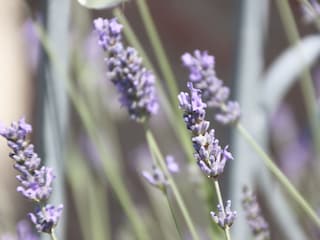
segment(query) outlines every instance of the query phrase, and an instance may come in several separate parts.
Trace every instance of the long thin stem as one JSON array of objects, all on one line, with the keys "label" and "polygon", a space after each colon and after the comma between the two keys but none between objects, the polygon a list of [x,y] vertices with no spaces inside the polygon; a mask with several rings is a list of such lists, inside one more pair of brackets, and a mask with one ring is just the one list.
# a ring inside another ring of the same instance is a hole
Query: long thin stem
[{"label": "long thin stem", "polygon": [[177,104],[178,87],[177,87],[175,78],[167,57],[161,42],[160,37],[157,31],[149,10],[145,0],[138,0],[137,3],[138,9],[141,16],[147,32],[149,38],[155,53],[156,58],[164,78],[168,86],[169,91],[171,100],[177,107]]},{"label": "long thin stem", "polygon": [[283,186],[302,209],[319,228],[320,226],[320,219],[316,213],[302,196],[296,189],[288,179],[281,171],[276,165],[273,161],[266,153],[257,143],[254,139],[243,126],[239,123],[238,122],[237,129],[239,132],[244,138],[261,157],[263,159],[264,163],[266,166],[274,175]]},{"label": "long thin stem", "polygon": [[172,216],[173,220],[175,224],[175,226],[181,240],[183,240],[183,236],[179,227],[176,217],[174,213],[174,211],[170,202],[169,197],[167,191],[165,191],[164,194],[166,198],[170,212]]},{"label": "long thin stem", "polygon": [[[218,180],[214,180],[214,184],[216,192],[218,199],[219,205],[221,206],[223,214],[224,214],[224,216],[226,215],[223,201],[221,192],[220,187]],[[224,230],[225,232],[226,238],[227,240],[231,240],[230,231],[229,226],[226,226]]]},{"label": "long thin stem", "polygon": [[58,240],[55,234],[55,233],[54,229],[53,229],[50,235],[51,239],[54,240]]},{"label": "long thin stem", "polygon": [[[109,155],[106,149],[99,136],[94,129],[93,126],[95,126],[94,120],[90,112],[71,84],[72,83],[68,82],[67,87],[68,94],[76,110],[79,114],[82,121],[90,139],[97,147],[100,157],[103,161],[103,169],[107,178],[119,201],[128,217],[138,239],[143,240],[149,239],[148,234],[143,223],[136,210],[127,191],[120,174],[117,170],[116,166],[107,157]],[[35,24],[38,36],[52,63],[56,68],[61,70],[61,67],[58,62],[51,45],[44,32],[40,25],[36,23]]]},{"label": "long thin stem", "polygon": [[[311,74],[308,68],[304,68],[301,75],[302,81],[300,82],[303,96],[306,107],[307,114],[308,116],[309,124],[312,130],[311,132],[314,142],[314,148],[318,156],[320,156],[320,133],[319,122],[317,112],[317,102],[315,93],[312,79]],[[276,2],[279,10],[281,19],[283,24],[289,41],[292,46],[296,45],[299,42],[300,38],[297,26],[296,25],[293,14],[289,5],[288,0],[277,0]],[[302,55],[300,60],[303,61]]]},{"label": "long thin stem", "polygon": [[[192,146],[189,135],[181,119],[171,105],[160,81],[156,81],[157,92],[159,96],[160,101],[164,111],[168,118],[173,130],[176,134],[187,156],[189,163],[194,161],[192,150]],[[141,45],[129,22],[126,17],[119,8],[113,10],[114,16],[118,18],[119,21],[125,26],[124,33],[129,43],[138,51],[142,58],[147,68],[151,69],[158,79],[160,79],[159,76],[151,62],[148,56]],[[174,98],[177,99],[177,94]]]},{"label": "long thin stem", "polygon": [[158,164],[161,168],[168,180],[170,186],[176,199],[178,205],[186,222],[193,239],[198,240],[200,240],[198,234],[195,229],[195,226],[185,204],[181,195],[170,173],[167,168],[164,158],[152,133],[149,129],[145,130],[146,137],[149,147],[155,154],[158,161]]}]

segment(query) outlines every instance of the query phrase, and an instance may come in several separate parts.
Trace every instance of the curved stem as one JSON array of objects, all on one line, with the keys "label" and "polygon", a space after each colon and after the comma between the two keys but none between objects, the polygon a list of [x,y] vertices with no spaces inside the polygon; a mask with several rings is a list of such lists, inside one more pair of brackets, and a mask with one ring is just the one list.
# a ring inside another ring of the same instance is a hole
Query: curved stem
[{"label": "curved stem", "polygon": [[311,207],[308,203],[296,189],[288,179],[281,171],[267,154],[257,143],[247,130],[239,123],[237,125],[237,129],[239,132],[252,147],[263,160],[266,166],[274,175],[283,186],[302,209],[319,228],[320,226],[320,219],[319,217]]},{"label": "curved stem", "polygon": [[[160,81],[156,81],[157,92],[159,95],[159,99],[165,113],[166,114],[174,132],[175,132],[180,141],[181,145],[183,148],[187,156],[187,158],[190,163],[194,161],[192,149],[192,144],[188,133],[185,127],[183,122],[172,106],[162,85]],[[138,51],[142,58],[147,68],[151,70],[157,77],[157,79],[160,79],[159,76],[139,41],[131,26],[129,21],[119,8],[115,8],[113,11],[114,16],[119,19],[120,22],[125,26],[124,33],[129,43]],[[177,100],[177,94],[174,99]]]},{"label": "curved stem", "polygon": [[53,229],[50,235],[51,239],[54,240],[58,240],[55,234],[55,233],[54,229]]},{"label": "curved stem", "polygon": [[[318,157],[320,156],[320,132],[318,116],[317,111],[317,101],[310,71],[307,67],[302,70],[301,76],[301,81],[300,81],[302,93],[306,107],[306,110],[308,118],[315,151]],[[283,24],[289,41],[292,46],[296,45],[300,40],[298,29],[295,22],[294,17],[289,4],[287,0],[277,0],[276,2],[279,10],[281,19]],[[303,61],[302,55],[301,60]]]},{"label": "curved stem", "polygon": [[183,240],[183,236],[180,229],[175,215],[171,204],[169,198],[167,191],[164,191],[165,196],[170,210],[171,214],[175,224],[175,226],[181,240]]},{"label": "curved stem", "polygon": [[176,106],[177,101],[178,89],[174,75],[169,63],[169,61],[167,57],[161,42],[160,37],[157,31],[149,10],[145,0],[138,0],[137,3],[138,9],[141,16],[147,32],[149,38],[155,53],[156,58],[164,78],[168,86],[169,91],[170,95],[171,101]]},{"label": "curved stem", "polygon": [[[224,216],[226,215],[223,201],[221,192],[218,180],[214,180],[214,184],[218,199],[219,205],[221,206],[223,214],[224,214]],[[229,226],[226,226],[224,230],[225,232],[226,238],[227,240],[231,240],[230,231]]]},{"label": "curved stem", "polygon": [[[133,203],[124,183],[120,173],[114,164],[108,157],[110,155],[105,148],[104,144],[101,140],[94,127],[95,123],[93,118],[89,110],[83,101],[79,96],[70,82],[68,82],[66,87],[68,92],[70,99],[79,115],[91,141],[97,146],[98,153],[102,160],[103,165],[103,169],[112,189],[113,189],[118,199],[120,204],[123,208],[125,213],[126,213],[136,235],[137,239],[141,240],[145,240],[149,239],[148,233]],[[55,55],[51,44],[49,40],[46,36],[41,26],[35,23],[36,30],[40,41],[44,48],[47,52],[52,63],[56,68],[61,70],[61,66],[59,64]]]},{"label": "curved stem", "polygon": [[186,222],[193,239],[197,240],[201,240],[197,233],[195,229],[195,226],[190,215],[181,195],[168,169],[167,168],[164,158],[152,133],[147,127],[145,131],[147,142],[151,151],[154,151],[156,158],[158,162],[157,162],[163,172],[167,178],[170,186],[176,199],[178,205]]}]

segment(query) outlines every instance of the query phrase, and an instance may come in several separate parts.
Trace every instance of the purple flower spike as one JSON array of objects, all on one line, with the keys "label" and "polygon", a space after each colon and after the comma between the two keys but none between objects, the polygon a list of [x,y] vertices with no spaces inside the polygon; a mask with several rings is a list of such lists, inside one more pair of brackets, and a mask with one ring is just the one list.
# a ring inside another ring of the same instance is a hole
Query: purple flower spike
[{"label": "purple flower spike", "polygon": [[180,108],[184,111],[183,117],[187,127],[193,134],[192,140],[195,153],[195,157],[200,168],[205,175],[209,177],[216,178],[223,173],[225,165],[228,160],[233,159],[231,153],[227,151],[227,146],[223,149],[219,144],[219,140],[215,137],[213,129],[209,131],[209,127],[210,123],[205,120],[205,113],[206,104],[202,102],[200,90],[193,88],[193,86],[190,82],[188,85],[190,93],[181,92],[178,96],[179,104]]},{"label": "purple flower spike", "polygon": [[243,193],[244,195],[242,200],[242,204],[244,209],[246,213],[246,218],[250,228],[252,232],[255,237],[255,239],[268,240],[270,239],[270,235],[269,226],[265,219],[264,218],[256,196],[252,191],[250,191],[248,187],[244,187],[243,189]]},{"label": "purple flower spike", "polygon": [[[31,125],[27,124],[24,118],[22,118],[17,122],[13,122],[9,128],[0,128],[0,135],[7,139],[8,145],[13,151],[8,155],[14,160],[14,167],[19,173],[16,178],[20,182],[20,186],[17,187],[17,191],[21,193],[26,198],[35,202],[35,203],[43,205],[49,197],[52,191],[52,184],[55,176],[51,168],[41,165],[41,160],[38,155],[34,151],[34,146],[27,141],[27,136],[32,130]],[[62,207],[61,205],[56,208],[50,205],[48,205],[34,214],[30,213],[29,215],[33,223],[35,223],[37,230],[44,232],[51,233],[53,227],[55,227],[62,211]],[[41,223],[43,227],[40,227]]]},{"label": "purple flower spike", "polygon": [[240,108],[238,103],[234,102],[228,100],[230,93],[229,88],[223,86],[223,82],[217,78],[214,68],[215,61],[213,56],[208,55],[206,51],[202,52],[198,50],[195,50],[193,55],[189,53],[185,53],[182,57],[182,61],[184,66],[188,68],[189,72],[189,77],[190,81],[194,84],[195,88],[201,91],[204,102],[210,107],[214,108],[219,109],[220,113],[216,114],[216,120],[223,124],[228,124],[237,122],[240,116]]},{"label": "purple flower spike", "polygon": [[116,87],[121,96],[119,100],[122,106],[125,106],[128,110],[130,118],[138,122],[144,122],[152,115],[157,114],[159,106],[156,96],[155,86],[155,77],[153,73],[142,66],[142,60],[137,51],[131,47],[125,47],[122,41],[122,25],[118,23],[116,19],[105,19],[99,18],[94,21],[94,27],[98,34],[99,38],[98,44],[103,48],[107,56],[105,60],[107,68],[107,78],[111,80]]},{"label": "purple flower spike", "polygon": [[57,224],[61,216],[63,208],[63,205],[61,204],[57,207],[52,206],[54,205],[47,204],[44,208],[40,209],[41,208],[37,209],[36,213],[29,213],[29,217],[30,219],[34,224],[35,225],[38,232],[43,232],[48,233],[50,234]]},{"label": "purple flower spike", "polygon": [[229,199],[226,203],[226,206],[224,210],[220,204],[217,205],[218,212],[217,213],[213,212],[210,212],[212,218],[221,228],[225,229],[226,227],[230,227],[233,223],[237,215],[236,211],[232,211],[231,208],[231,202]]}]

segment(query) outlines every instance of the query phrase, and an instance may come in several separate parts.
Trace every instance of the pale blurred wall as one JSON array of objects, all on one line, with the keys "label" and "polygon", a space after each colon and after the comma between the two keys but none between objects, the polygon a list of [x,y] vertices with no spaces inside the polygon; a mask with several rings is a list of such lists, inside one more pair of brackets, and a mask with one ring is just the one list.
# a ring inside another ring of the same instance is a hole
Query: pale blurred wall
[{"label": "pale blurred wall", "polygon": [[[22,23],[22,12],[24,8],[23,1],[19,0],[13,0],[5,1],[1,1],[0,16],[0,121],[6,125],[22,116],[26,116],[27,119],[30,119],[31,99],[31,92],[32,86],[26,65],[25,47],[21,29]],[[15,221],[17,209],[21,207],[18,203],[21,197],[15,192],[16,183],[15,176],[15,172],[12,167],[12,162],[8,155],[8,149],[5,142],[2,138],[0,141],[0,226],[0,233],[10,226],[12,221]]]}]

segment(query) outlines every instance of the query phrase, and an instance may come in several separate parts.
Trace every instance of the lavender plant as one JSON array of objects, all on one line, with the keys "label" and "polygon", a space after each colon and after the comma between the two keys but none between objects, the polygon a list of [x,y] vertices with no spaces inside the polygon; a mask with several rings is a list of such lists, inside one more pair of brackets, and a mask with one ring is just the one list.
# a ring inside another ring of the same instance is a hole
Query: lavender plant
[{"label": "lavender plant", "polygon": [[35,203],[36,205],[36,211],[28,214],[29,218],[35,226],[38,232],[48,233],[51,237],[54,240],[56,239],[54,230],[57,225],[62,213],[63,205],[54,206],[46,203],[53,189],[52,184],[55,177],[53,169],[42,165],[40,157],[34,151],[34,146],[28,142],[27,136],[32,132],[32,126],[25,122],[25,118],[21,118],[18,122],[13,122],[10,127],[4,128],[5,127],[0,128],[0,135],[4,137],[7,141],[8,146],[12,151],[8,154],[14,161],[14,167],[19,173],[16,178],[20,183],[21,185],[17,187],[17,192],[21,193],[25,198]]},{"label": "lavender plant", "polygon": [[182,92],[178,95],[179,103],[180,108],[184,111],[183,117],[187,128],[192,132],[192,140],[195,153],[195,157],[200,168],[205,175],[209,178],[213,177],[219,201],[218,208],[218,214],[212,212],[211,214],[214,220],[219,226],[225,230],[226,236],[227,239],[231,239],[229,231],[229,228],[233,223],[236,216],[236,212],[230,210],[231,204],[230,199],[227,203],[226,209],[224,207],[218,180],[219,175],[223,173],[226,162],[233,158],[231,154],[227,149],[229,147],[222,148],[219,144],[219,140],[215,138],[213,129],[208,131],[210,123],[204,119],[206,113],[205,109],[207,106],[201,99],[202,95],[200,90],[194,88],[192,83],[189,81],[188,86],[190,93]]},{"label": "lavender plant", "polygon": [[[196,50],[193,54],[185,53],[182,57],[183,64],[189,71],[189,93],[181,92],[178,97],[179,107],[184,111],[183,118],[187,128],[191,133],[191,141],[193,145],[193,151],[191,146],[184,152],[188,153],[194,151],[194,157],[199,168],[206,177],[213,181],[218,201],[216,212],[210,212],[212,220],[225,231],[226,238],[231,240],[230,229],[238,214],[231,209],[231,200],[223,201],[219,183],[227,162],[234,159],[227,146],[223,148],[215,135],[215,130],[210,128],[210,123],[205,119],[207,107],[217,110],[214,116],[217,121],[223,124],[234,124],[242,135],[254,148],[264,160],[267,166],[280,182],[286,187],[289,192],[316,224],[320,225],[320,219],[304,199],[276,166],[273,161],[257,143],[240,123],[240,105],[235,101],[229,100],[230,91],[216,75],[214,58],[205,51]],[[98,43],[105,53],[106,72],[107,78],[114,84],[120,95],[119,99],[121,106],[126,108],[132,120],[144,124],[146,137],[153,160],[152,172],[143,172],[142,174],[146,181],[156,188],[160,189],[168,197],[167,192],[172,192],[190,231],[192,239],[200,239],[198,235],[199,230],[188,207],[171,174],[178,171],[178,165],[171,159],[164,159],[157,141],[148,125],[149,118],[157,113],[159,106],[155,92],[156,75],[142,65],[142,59],[135,48],[126,46],[123,42],[122,35],[123,25],[119,23],[117,19],[105,19],[99,18],[94,21],[94,26],[99,38]],[[46,203],[52,191],[52,183],[55,177],[51,169],[41,165],[41,161],[26,137],[31,131],[31,127],[22,119],[10,127],[1,129],[0,134],[8,140],[8,144],[12,151],[9,156],[15,160],[14,167],[21,173],[17,178],[21,185],[17,189],[22,195],[38,205],[35,212],[29,214],[30,219],[35,224],[37,231],[49,233],[54,240],[54,230],[59,220],[63,206],[56,207]],[[173,72],[162,47],[150,14],[144,0],[138,0],[138,8],[147,29],[147,34],[155,51],[161,73],[164,77],[173,103],[176,103],[177,85],[174,80]],[[270,239],[268,225],[262,215],[255,196],[246,189],[243,204],[246,211],[249,225],[257,239]],[[135,215],[130,210],[133,206],[127,198],[123,200],[120,196],[127,196],[122,185],[122,179],[115,181],[117,173],[111,169],[105,170],[107,178],[120,201],[130,220],[134,224]],[[179,124],[175,124],[177,104],[167,106],[172,125],[183,137]],[[306,3],[306,15],[316,22],[318,6],[315,1],[311,1],[311,7]],[[89,111],[85,114],[80,114],[86,128],[101,128],[94,125],[96,116],[87,118]],[[145,229],[136,225],[137,239],[150,239],[142,233]],[[101,144],[96,148],[103,149],[104,145],[99,141],[95,141],[98,134],[92,134],[92,129],[88,129],[92,142]],[[96,240],[104,239],[99,233],[95,233],[94,220],[91,226],[93,232],[92,237]],[[176,221],[176,227],[180,234],[181,239],[185,238]],[[169,201],[169,205],[174,220],[176,216]],[[74,105],[78,107],[77,98],[73,98]],[[90,232],[85,236],[90,240]],[[100,155],[104,155],[107,151],[102,151]],[[106,168],[111,168],[112,164],[108,164]],[[89,200],[94,200],[94,196],[90,196]],[[92,213],[91,220],[96,219]],[[76,107],[79,112],[84,110]],[[80,2],[85,4],[90,0]],[[202,203],[197,202],[197,208]],[[184,144],[187,149],[189,144]],[[193,190],[191,185],[188,190]],[[220,237],[213,235],[215,239]],[[312,127],[317,130],[316,125]]]}]

